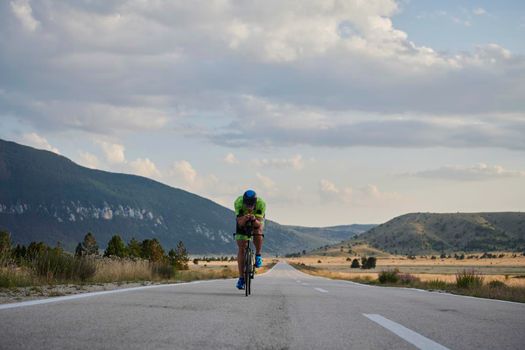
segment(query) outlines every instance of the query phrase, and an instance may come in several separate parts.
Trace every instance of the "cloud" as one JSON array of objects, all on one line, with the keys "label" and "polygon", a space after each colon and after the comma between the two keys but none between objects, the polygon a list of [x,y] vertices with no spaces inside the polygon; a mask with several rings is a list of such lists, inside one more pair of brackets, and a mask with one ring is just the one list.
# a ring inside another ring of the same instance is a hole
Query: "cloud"
[{"label": "cloud", "polygon": [[154,163],[148,158],[143,159],[139,158],[130,162],[129,165],[135,174],[147,177],[154,178],[160,178],[161,174]]},{"label": "cloud", "polygon": [[224,162],[228,164],[238,164],[239,162],[239,161],[235,156],[233,153],[228,153],[224,158]]},{"label": "cloud", "polygon": [[172,172],[174,175],[182,177],[182,178],[187,184],[192,185],[196,183],[197,177],[197,173],[196,171],[191,164],[191,163],[185,160],[183,160],[175,162],[172,168]]},{"label": "cloud", "polygon": [[268,177],[263,175],[259,173],[256,173],[256,175],[258,179],[264,188],[268,191],[273,191],[276,189],[276,185],[274,181]]},{"label": "cloud", "polygon": [[[507,121],[509,115],[523,115],[525,108],[525,58],[494,43],[488,43],[468,52],[442,52],[410,41],[410,34],[395,27],[392,18],[400,9],[394,0],[346,1],[272,1],[268,2],[200,1],[163,1],[153,2],[107,0],[103,2],[63,2],[23,1],[0,2],[0,75],[0,114],[10,115],[40,130],[64,131],[75,130],[100,135],[117,135],[121,132],[172,131],[191,137],[203,137],[215,143],[247,145],[254,134],[259,146],[269,147],[296,144],[337,147],[399,145],[403,147],[438,146],[523,148],[523,142],[515,139],[521,124]],[[452,118],[460,126],[461,139],[438,141],[449,129],[443,125]],[[406,142],[387,131],[392,126],[410,137]],[[39,28],[30,34],[19,30],[21,22],[27,28]],[[421,129],[432,141],[417,136]],[[203,123],[200,116],[214,116]],[[250,105],[258,104],[262,109],[254,109]]]},{"label": "cloud", "polygon": [[112,164],[121,164],[126,163],[125,153],[124,155],[125,147],[120,144],[114,143],[98,140],[97,142],[101,147],[105,155],[107,161]]},{"label": "cloud", "polygon": [[16,0],[10,2],[11,9],[13,13],[17,18],[20,22],[26,31],[33,32],[40,26],[40,22],[35,19],[32,14],[32,9],[29,0]]},{"label": "cloud", "polygon": [[480,181],[505,178],[514,177],[525,177],[525,171],[508,170],[498,165],[489,165],[482,163],[472,166],[447,165],[439,168],[406,174],[411,176],[424,178],[441,179],[457,181]]},{"label": "cloud", "polygon": [[382,206],[390,204],[395,201],[403,198],[400,194],[393,192],[386,192],[382,191],[375,185],[369,184],[363,187],[355,188],[351,186],[344,186],[340,187],[331,181],[326,179],[321,179],[319,182],[319,194],[322,202],[327,203],[338,203],[353,206],[363,206],[378,205]]},{"label": "cloud", "polygon": [[[287,104],[278,104],[251,96],[239,100],[239,106],[241,117],[224,127],[202,134],[206,138],[217,144],[232,147],[247,147],[251,145],[266,146],[286,146],[301,145],[339,147],[366,146],[387,147],[441,147],[462,148],[489,147],[513,149],[525,149],[525,140],[523,136],[525,129],[525,121],[520,114],[484,114],[463,116],[457,115],[443,116],[439,115],[409,114],[388,115],[358,111],[338,111],[308,108]],[[261,160],[258,165],[283,165],[291,162],[281,161]]]},{"label": "cloud", "polygon": [[78,162],[82,165],[86,167],[94,169],[98,169],[100,167],[100,163],[97,157],[94,155],[88,152],[80,151],[79,153],[79,157]]},{"label": "cloud", "polygon": [[479,7],[477,8],[472,11],[474,15],[481,16],[487,14],[487,11],[483,8]]},{"label": "cloud", "polygon": [[34,132],[30,133],[27,133],[22,135],[22,142],[28,145],[33,147],[50,151],[55,153],[60,154],[59,150],[56,148],[50,145],[46,138],[43,137]]},{"label": "cloud", "polygon": [[322,201],[327,202],[336,202],[351,203],[353,191],[352,187],[345,187],[340,189],[332,182],[326,179],[321,179],[319,183],[319,191]]},{"label": "cloud", "polygon": [[286,168],[292,168],[296,170],[301,170],[304,166],[304,161],[301,155],[296,155],[290,158],[257,159],[253,161],[253,165],[260,167],[265,167]]}]

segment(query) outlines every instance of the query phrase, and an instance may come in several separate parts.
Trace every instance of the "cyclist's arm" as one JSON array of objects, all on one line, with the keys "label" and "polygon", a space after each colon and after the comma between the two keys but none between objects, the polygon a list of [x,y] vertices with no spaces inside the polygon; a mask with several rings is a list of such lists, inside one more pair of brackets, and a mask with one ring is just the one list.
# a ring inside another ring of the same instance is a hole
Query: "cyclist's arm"
[{"label": "cyclist's arm", "polygon": [[240,226],[244,226],[248,221],[253,220],[254,216],[250,214],[245,214],[247,215],[239,216],[237,218],[237,222]]}]

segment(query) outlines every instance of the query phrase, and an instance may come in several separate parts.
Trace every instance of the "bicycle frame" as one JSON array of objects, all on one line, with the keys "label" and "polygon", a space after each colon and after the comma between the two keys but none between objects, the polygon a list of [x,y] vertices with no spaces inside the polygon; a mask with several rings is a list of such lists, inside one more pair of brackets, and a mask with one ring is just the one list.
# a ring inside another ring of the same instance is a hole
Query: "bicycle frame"
[{"label": "bicycle frame", "polygon": [[[253,251],[251,247],[251,239],[247,240],[247,245],[245,249],[244,260],[244,268],[245,290],[245,295],[248,296],[251,294],[251,281],[254,277],[255,263],[255,257]],[[246,235],[252,238],[253,236],[253,228],[251,224],[247,224],[247,230]]]}]

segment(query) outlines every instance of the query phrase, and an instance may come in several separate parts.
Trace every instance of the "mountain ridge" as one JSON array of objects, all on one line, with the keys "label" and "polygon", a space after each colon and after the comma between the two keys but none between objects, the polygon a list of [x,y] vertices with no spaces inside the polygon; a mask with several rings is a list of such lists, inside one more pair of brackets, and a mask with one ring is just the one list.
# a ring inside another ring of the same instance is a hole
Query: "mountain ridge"
[{"label": "mountain ridge", "polygon": [[[43,241],[51,245],[59,241],[68,249],[73,249],[87,231],[93,232],[102,248],[113,234],[120,234],[126,241],[133,237],[137,239],[158,238],[164,246],[174,247],[179,240],[183,241],[191,253],[233,253],[237,249],[232,237],[235,229],[235,217],[233,211],[204,197],[141,176],[111,172],[83,167],[63,156],[44,150],[39,150],[9,141],[0,140],[0,229],[8,229],[16,242]],[[338,229],[306,228],[282,225],[267,219],[264,251],[269,253],[282,254],[337,242],[362,232],[358,226],[349,225]]]},{"label": "mountain ridge", "polygon": [[479,212],[477,213],[408,213],[394,218],[373,228],[353,239],[364,241],[374,247],[395,254],[422,254],[457,251],[485,251],[508,250],[521,251],[525,250],[525,212]]}]

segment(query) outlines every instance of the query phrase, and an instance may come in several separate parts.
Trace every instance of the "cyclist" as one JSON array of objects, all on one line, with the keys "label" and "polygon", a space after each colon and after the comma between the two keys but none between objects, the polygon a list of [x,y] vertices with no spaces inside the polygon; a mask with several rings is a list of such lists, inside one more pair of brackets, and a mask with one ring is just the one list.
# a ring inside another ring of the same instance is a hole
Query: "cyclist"
[{"label": "cyclist", "polygon": [[237,258],[239,273],[239,279],[237,283],[237,289],[244,289],[245,285],[243,274],[245,247],[246,248],[249,237],[245,235],[246,224],[251,223],[253,228],[253,240],[256,250],[255,267],[261,267],[263,262],[261,255],[261,251],[264,237],[263,232],[265,216],[266,204],[260,197],[258,199],[256,192],[252,190],[247,190],[244,194],[236,199],[234,203],[235,212],[237,217],[236,222],[236,233],[235,237],[238,245],[238,253]]}]

